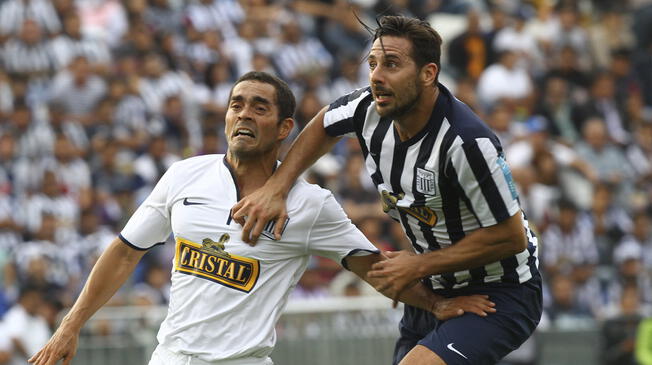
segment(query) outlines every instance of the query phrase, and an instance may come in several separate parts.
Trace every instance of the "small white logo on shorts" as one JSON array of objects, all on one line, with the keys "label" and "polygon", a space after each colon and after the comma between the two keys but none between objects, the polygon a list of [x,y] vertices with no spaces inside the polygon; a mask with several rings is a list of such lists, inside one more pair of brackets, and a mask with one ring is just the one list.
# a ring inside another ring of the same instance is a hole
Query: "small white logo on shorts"
[{"label": "small white logo on shorts", "polygon": [[468,358],[463,354],[453,347],[453,343],[449,343],[447,346],[448,349],[454,352],[468,360]]}]

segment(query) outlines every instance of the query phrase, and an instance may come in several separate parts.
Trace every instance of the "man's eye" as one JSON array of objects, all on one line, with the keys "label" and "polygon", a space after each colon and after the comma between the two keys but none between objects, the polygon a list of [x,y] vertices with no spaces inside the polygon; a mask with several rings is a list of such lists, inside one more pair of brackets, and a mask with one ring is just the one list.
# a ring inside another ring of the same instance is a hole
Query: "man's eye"
[{"label": "man's eye", "polygon": [[398,67],[398,64],[394,62],[387,62],[386,65],[386,67],[390,68],[394,68]]},{"label": "man's eye", "polygon": [[376,66],[376,63],[369,63],[369,68],[373,70]]},{"label": "man's eye", "polygon": [[232,104],[231,106],[231,110],[232,109],[236,110],[241,109],[241,105],[239,104]]}]

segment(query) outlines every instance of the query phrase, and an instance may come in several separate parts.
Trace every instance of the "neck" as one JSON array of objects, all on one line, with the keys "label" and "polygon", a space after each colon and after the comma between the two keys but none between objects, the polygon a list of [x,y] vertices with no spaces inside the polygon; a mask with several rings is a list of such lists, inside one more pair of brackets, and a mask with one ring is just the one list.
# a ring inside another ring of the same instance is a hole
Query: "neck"
[{"label": "neck", "polygon": [[239,158],[228,150],[226,158],[234,173],[240,193],[240,199],[246,196],[250,193],[263,186],[273,173],[275,168],[278,154],[278,148],[263,155],[249,158]]},{"label": "neck", "polygon": [[394,119],[394,124],[401,140],[402,141],[408,140],[417,134],[427,125],[437,99],[440,93],[439,89],[436,85],[433,89],[429,87],[422,91],[414,107],[405,114]]}]

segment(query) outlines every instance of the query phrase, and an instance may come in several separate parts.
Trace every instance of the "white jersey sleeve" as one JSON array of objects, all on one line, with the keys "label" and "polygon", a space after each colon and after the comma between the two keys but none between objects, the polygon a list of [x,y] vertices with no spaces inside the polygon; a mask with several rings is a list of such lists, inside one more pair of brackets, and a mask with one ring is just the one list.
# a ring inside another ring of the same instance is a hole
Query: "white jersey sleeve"
[{"label": "white jersey sleeve", "polygon": [[313,225],[308,238],[308,249],[310,254],[326,257],[343,264],[342,260],[348,256],[353,255],[366,255],[370,253],[378,253],[379,251],[352,223],[332,194],[328,194],[316,219]]},{"label": "white jersey sleeve", "polygon": [[124,242],[136,249],[146,250],[158,244],[165,242],[172,232],[170,220],[170,211],[168,195],[176,164],[173,164],[160,179],[153,190],[144,202],[139,207],[129,220],[121,232],[120,237]]}]

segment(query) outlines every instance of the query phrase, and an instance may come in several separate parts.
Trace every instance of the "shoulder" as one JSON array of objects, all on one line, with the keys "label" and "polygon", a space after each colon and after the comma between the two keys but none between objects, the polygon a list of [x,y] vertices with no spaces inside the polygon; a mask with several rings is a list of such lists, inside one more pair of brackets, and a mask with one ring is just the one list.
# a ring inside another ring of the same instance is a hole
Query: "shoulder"
[{"label": "shoulder", "polygon": [[298,179],[288,194],[288,204],[295,206],[309,207],[312,209],[321,207],[324,201],[332,195],[330,191],[315,184],[311,184],[303,179]]},{"label": "shoulder", "polygon": [[179,174],[183,174],[184,176],[191,175],[195,172],[200,171],[204,171],[208,166],[212,166],[215,164],[220,164],[224,157],[224,154],[212,154],[206,155],[196,156],[177,161],[172,164],[168,170],[168,173],[176,175]]},{"label": "shoulder", "polygon": [[473,143],[480,138],[488,138],[495,144],[499,145],[498,138],[484,121],[467,105],[453,96],[444,88],[444,93],[449,99],[450,106],[448,112],[445,117],[450,126],[450,137],[456,138],[459,137],[463,143]]},{"label": "shoulder", "polygon": [[370,98],[371,93],[370,87],[366,87],[360,88],[355,90],[350,93],[340,97],[329,105],[328,111],[334,110],[344,106],[348,106],[352,104],[357,106],[360,102],[366,98]]}]

